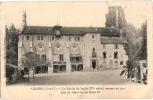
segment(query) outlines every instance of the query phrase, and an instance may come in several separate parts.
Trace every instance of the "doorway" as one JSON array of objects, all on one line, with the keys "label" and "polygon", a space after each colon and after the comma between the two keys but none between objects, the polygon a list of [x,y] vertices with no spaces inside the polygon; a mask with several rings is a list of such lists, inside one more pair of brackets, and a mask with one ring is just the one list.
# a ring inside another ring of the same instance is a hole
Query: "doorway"
[{"label": "doorway", "polygon": [[71,65],[71,71],[74,72],[76,71],[76,65]]},{"label": "doorway", "polygon": [[96,60],[92,60],[92,66],[94,70],[96,67]]},{"label": "doorway", "polygon": [[66,65],[60,65],[60,72],[66,72]]}]

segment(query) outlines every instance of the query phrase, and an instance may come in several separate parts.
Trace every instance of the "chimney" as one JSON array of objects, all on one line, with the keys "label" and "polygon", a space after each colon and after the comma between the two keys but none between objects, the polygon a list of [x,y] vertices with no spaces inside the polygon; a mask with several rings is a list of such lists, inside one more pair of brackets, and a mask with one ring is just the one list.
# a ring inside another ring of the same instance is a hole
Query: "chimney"
[{"label": "chimney", "polygon": [[27,25],[26,18],[26,13],[27,12],[23,11],[22,20],[22,32],[24,30]]}]

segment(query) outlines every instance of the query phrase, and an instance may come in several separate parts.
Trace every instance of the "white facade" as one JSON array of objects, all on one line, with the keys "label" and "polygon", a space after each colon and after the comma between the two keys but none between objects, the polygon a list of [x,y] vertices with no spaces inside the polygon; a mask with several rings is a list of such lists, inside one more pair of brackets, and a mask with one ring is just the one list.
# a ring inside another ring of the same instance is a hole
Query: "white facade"
[{"label": "white facade", "polygon": [[[51,66],[50,68],[47,64],[44,68],[37,67],[39,68],[35,69],[35,73],[43,73],[62,72],[69,72],[86,70],[93,69],[99,69],[99,67],[108,68],[119,68],[125,66],[126,66],[126,62],[128,58],[124,49],[124,45],[128,43],[121,37],[121,36],[119,32],[116,28],[100,28],[99,27],[100,31],[96,28],[92,27],[64,27],[57,25],[53,27],[48,27],[26,26],[25,25],[23,30],[19,36],[18,51],[18,61],[20,62],[22,55],[29,51],[37,53],[40,57],[40,58],[44,58],[49,60],[51,62]],[[19,66],[21,66],[21,63],[19,63]],[[114,32],[116,32],[115,34],[114,36]],[[24,22],[26,22],[25,19]]]}]

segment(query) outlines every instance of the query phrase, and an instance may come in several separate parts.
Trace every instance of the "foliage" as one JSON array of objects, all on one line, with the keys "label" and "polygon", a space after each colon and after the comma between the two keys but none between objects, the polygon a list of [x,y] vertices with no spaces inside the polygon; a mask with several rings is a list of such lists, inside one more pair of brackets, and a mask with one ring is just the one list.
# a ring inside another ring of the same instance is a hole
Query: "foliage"
[{"label": "foliage", "polygon": [[129,24],[125,25],[127,26],[122,29],[124,35],[125,34],[124,36],[123,34],[123,38],[125,38],[128,43],[129,44],[125,45],[125,49],[127,56],[128,54],[129,59],[133,60],[133,58],[134,60],[137,54],[140,50],[142,37],[140,34],[140,31],[138,29],[137,30],[133,24],[127,23]]},{"label": "foliage", "polygon": [[40,66],[45,64],[49,64],[48,63],[46,59],[39,59],[41,58],[37,57],[37,54],[33,52],[28,52],[26,53],[25,53],[21,59],[22,63],[21,61],[22,65],[22,67],[29,67],[27,68],[32,69],[34,67]]},{"label": "foliage", "polygon": [[126,22],[125,18],[124,9],[120,6],[111,6],[109,7],[108,8],[108,13],[106,15],[106,20],[105,25],[106,27],[110,27],[113,26],[119,28],[117,29],[121,29],[126,26]]},{"label": "foliage", "polygon": [[14,68],[10,66],[6,65],[6,77],[10,82],[11,80],[11,78],[14,72]]},{"label": "foliage", "polygon": [[128,44],[125,46],[125,50],[127,54],[129,59],[128,58],[127,65],[126,63],[128,70],[130,74],[132,70],[130,69],[136,67],[139,65],[138,60],[146,60],[147,56],[147,38],[146,36],[147,32],[146,34],[147,27],[146,22],[144,25],[143,23],[141,29],[137,29],[133,26],[135,25],[130,24],[126,24],[128,25],[122,29],[123,31],[123,33],[127,34],[123,37],[127,40]]},{"label": "foliage", "polygon": [[[36,67],[44,65],[49,65],[50,64],[48,60],[46,59],[40,59],[36,53],[32,52],[28,52],[26,53],[25,53],[21,59],[22,66],[21,64],[21,66],[25,68],[23,69],[28,69],[28,83],[29,81],[29,70],[33,70],[37,68]],[[34,77],[34,71],[33,73],[33,79]]]},{"label": "foliage", "polygon": [[18,62],[18,38],[19,30],[15,28],[13,24],[11,24],[13,25],[9,28],[6,27],[6,62],[9,63],[16,65],[19,65],[17,64]]},{"label": "foliage", "polygon": [[17,65],[18,61],[16,57],[17,57],[17,53],[15,52],[13,47],[8,50],[6,50],[6,63],[11,63],[9,64]]},{"label": "foliage", "polygon": [[147,60],[147,22],[145,23],[143,23],[141,28],[142,34],[142,39],[143,37],[142,42],[142,43],[140,51],[137,56],[137,59],[142,60]]}]

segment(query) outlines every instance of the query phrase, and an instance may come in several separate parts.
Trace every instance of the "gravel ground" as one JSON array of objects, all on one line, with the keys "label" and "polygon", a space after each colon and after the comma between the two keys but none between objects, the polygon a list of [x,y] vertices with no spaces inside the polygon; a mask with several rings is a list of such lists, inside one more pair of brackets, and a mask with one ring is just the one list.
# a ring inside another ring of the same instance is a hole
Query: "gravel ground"
[{"label": "gravel ground", "polygon": [[137,84],[139,83],[131,82],[127,81],[126,75],[119,76],[122,70],[123,69],[110,69],[108,70],[99,71],[89,72],[76,72],[62,73],[58,73],[35,75],[35,77],[33,80],[31,75],[30,77],[30,81],[28,84],[27,80],[27,76],[24,77],[26,78],[21,81],[14,84],[12,85],[118,85],[133,84]]}]

